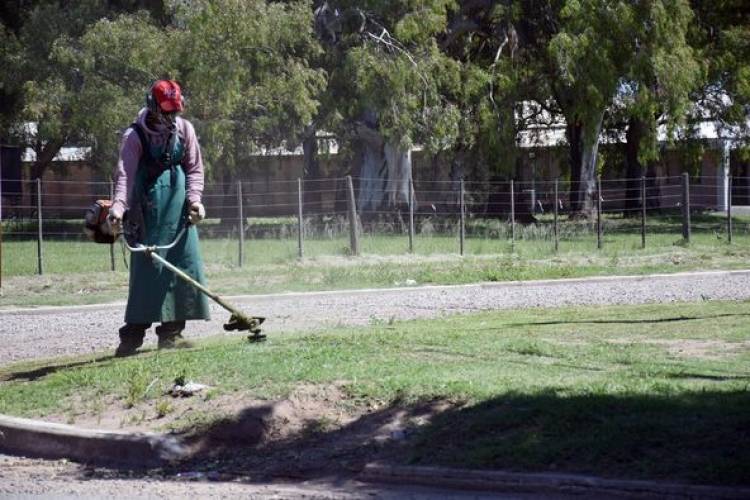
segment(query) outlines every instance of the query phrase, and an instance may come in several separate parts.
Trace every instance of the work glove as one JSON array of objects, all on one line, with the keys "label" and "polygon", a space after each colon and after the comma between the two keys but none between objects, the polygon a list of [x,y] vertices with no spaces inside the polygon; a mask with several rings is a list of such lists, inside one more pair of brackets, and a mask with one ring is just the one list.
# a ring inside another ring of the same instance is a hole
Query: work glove
[{"label": "work glove", "polygon": [[202,203],[198,202],[193,202],[190,206],[188,216],[190,223],[195,225],[202,221],[205,217],[205,209]]},{"label": "work glove", "polygon": [[116,210],[111,209],[107,217],[107,221],[110,228],[111,234],[116,235],[122,233],[122,214]]}]

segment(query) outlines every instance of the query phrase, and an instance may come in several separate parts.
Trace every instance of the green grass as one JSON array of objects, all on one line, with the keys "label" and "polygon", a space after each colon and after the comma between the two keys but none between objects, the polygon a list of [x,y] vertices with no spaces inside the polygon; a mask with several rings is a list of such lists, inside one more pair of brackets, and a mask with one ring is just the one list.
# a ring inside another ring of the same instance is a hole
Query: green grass
[{"label": "green grass", "polygon": [[[296,259],[296,243],[289,240],[248,240],[245,246],[246,262],[242,268],[237,267],[237,243],[227,240],[203,240],[202,245],[209,288],[222,295],[403,286],[407,284],[455,284],[485,281],[525,280],[608,275],[633,275],[698,270],[746,268],[750,257],[750,237],[736,237],[732,246],[707,234],[695,234],[690,245],[683,245],[672,235],[653,236],[651,246],[640,250],[640,241],[627,234],[606,236],[602,250],[597,250],[591,240],[563,242],[558,253],[551,252],[551,241],[518,241],[512,254],[508,242],[483,239],[467,241],[467,256],[439,252],[457,242],[450,237],[432,237],[418,242],[424,253],[409,255],[403,253],[404,238],[381,236],[364,240],[362,257],[344,256],[347,239],[307,241],[305,259]],[[47,261],[44,275],[4,275],[0,298],[0,306],[33,306],[98,303],[126,299],[128,279],[120,249],[116,247],[116,272],[108,271],[109,253],[107,248],[90,243],[49,242],[46,249]],[[35,261],[35,246],[27,242],[11,242],[4,245],[4,272],[8,270],[8,262]]]},{"label": "green grass", "polygon": [[156,403],[166,383],[180,376],[214,386],[215,395],[238,393],[250,398],[282,398],[300,384],[342,386],[350,405],[403,409],[414,416],[421,403],[438,400],[453,402],[453,406],[415,434],[406,453],[400,454],[407,462],[521,470],[555,470],[634,478],[666,478],[716,484],[748,484],[750,476],[750,340],[748,302],[711,302],[689,304],[575,308],[497,312],[420,321],[375,323],[369,327],[336,329],[313,335],[274,335],[264,344],[250,344],[237,340],[212,340],[190,350],[146,353],[129,359],[86,358],[15,365],[0,371],[0,413],[37,417],[59,412],[96,411],[95,402],[111,395],[125,407],[144,401]]}]

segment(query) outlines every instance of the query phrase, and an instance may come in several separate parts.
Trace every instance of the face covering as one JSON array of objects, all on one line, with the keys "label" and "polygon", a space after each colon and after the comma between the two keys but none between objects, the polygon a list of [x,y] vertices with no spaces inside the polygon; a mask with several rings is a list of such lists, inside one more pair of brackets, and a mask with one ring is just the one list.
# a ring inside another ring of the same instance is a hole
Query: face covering
[{"label": "face covering", "polygon": [[176,126],[176,120],[177,114],[176,112],[168,113],[162,112],[158,112],[157,117],[158,121],[163,125],[171,129]]},{"label": "face covering", "polygon": [[165,128],[171,130],[176,129],[176,120],[177,114],[176,112],[170,113],[149,111],[146,120],[148,127],[154,129]]}]

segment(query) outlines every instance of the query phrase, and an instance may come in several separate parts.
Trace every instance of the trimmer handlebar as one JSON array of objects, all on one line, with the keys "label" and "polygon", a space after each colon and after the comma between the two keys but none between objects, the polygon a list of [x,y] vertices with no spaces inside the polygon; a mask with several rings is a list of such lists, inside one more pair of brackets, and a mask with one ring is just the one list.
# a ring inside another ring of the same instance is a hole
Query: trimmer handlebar
[{"label": "trimmer handlebar", "polygon": [[191,224],[189,220],[183,227],[172,242],[167,245],[153,245],[147,246],[137,242],[136,246],[130,246],[128,242],[127,243],[127,238],[123,238],[124,244],[129,251],[134,253],[145,252],[149,253],[161,250],[168,250],[174,247],[180,240],[184,234]]}]

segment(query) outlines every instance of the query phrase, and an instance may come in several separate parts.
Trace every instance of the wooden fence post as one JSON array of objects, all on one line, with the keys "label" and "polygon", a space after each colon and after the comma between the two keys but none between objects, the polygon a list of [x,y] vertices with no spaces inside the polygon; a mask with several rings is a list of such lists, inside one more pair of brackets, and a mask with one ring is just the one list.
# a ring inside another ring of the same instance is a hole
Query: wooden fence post
[{"label": "wooden fence post", "polygon": [[690,207],[689,182],[689,174],[685,172],[682,176],[682,186],[683,190],[682,194],[683,216],[683,225],[682,230],[683,238],[686,243],[689,243],[691,238]]},{"label": "wooden fence post", "polygon": [[460,201],[459,206],[460,210],[459,229],[460,256],[464,256],[465,232],[465,193],[464,180],[465,179],[461,178],[460,185]]},{"label": "wooden fence post", "polygon": [[731,175],[727,174],[728,179],[727,180],[728,189],[727,200],[727,233],[728,243],[732,244],[732,234],[733,230],[732,223],[732,179]]},{"label": "wooden fence post", "polygon": [[[114,245],[114,241],[109,245],[110,261],[111,267],[111,271],[115,271]],[[109,184],[109,199],[112,200],[114,199],[114,185],[112,179],[110,179]]]},{"label": "wooden fence post", "polygon": [[641,180],[641,237],[642,249],[646,249],[646,209],[647,205],[646,190],[646,177],[642,175]]},{"label": "wooden fence post", "polygon": [[37,241],[38,274],[43,275],[43,252],[42,248],[43,238],[43,228],[42,205],[42,193],[41,178],[36,178],[37,190],[37,210],[38,214],[37,221],[38,222]]},{"label": "wooden fence post", "polygon": [[298,256],[301,260],[303,257],[303,232],[304,228],[303,219],[303,188],[302,179],[298,177],[298,211],[297,215],[298,219]]},{"label": "wooden fence post", "polygon": [[409,235],[409,253],[414,253],[414,246],[413,244],[415,227],[414,229],[414,191],[413,180],[411,177],[409,180],[409,229],[408,227]]},{"label": "wooden fence post", "polygon": [[515,180],[511,179],[510,184],[510,198],[511,220],[511,250],[514,251],[515,249],[515,209],[514,194],[515,190],[514,185],[514,181]]},{"label": "wooden fence post", "polygon": [[346,176],[348,189],[348,211],[350,227],[350,247],[352,255],[358,256],[360,253],[359,234],[358,229],[357,216],[355,198],[352,177],[348,175]]},{"label": "wooden fence post", "polygon": [[600,249],[602,248],[602,204],[601,181],[601,176],[597,176],[597,198],[596,202],[597,212],[597,248]]},{"label": "wooden fence post", "polygon": [[558,201],[559,193],[559,179],[555,179],[554,184],[554,207],[553,211],[554,215],[553,222],[554,244],[554,249],[557,253],[559,249],[559,228],[558,215],[559,205]]},{"label": "wooden fence post", "polygon": [[238,263],[239,268],[243,266],[244,258],[244,222],[245,224],[243,208],[242,182],[238,180],[237,185],[238,213],[239,222],[238,226],[239,230]]}]

